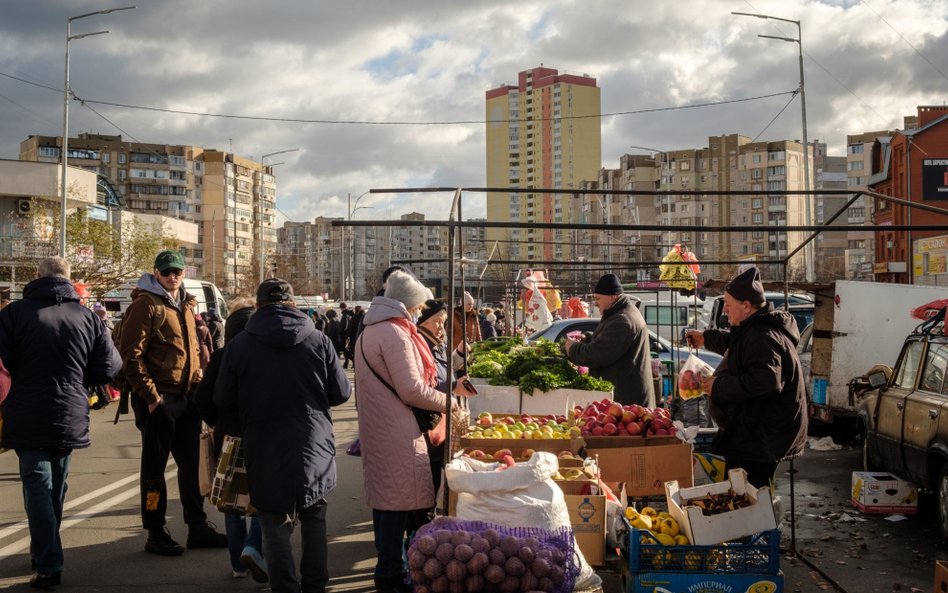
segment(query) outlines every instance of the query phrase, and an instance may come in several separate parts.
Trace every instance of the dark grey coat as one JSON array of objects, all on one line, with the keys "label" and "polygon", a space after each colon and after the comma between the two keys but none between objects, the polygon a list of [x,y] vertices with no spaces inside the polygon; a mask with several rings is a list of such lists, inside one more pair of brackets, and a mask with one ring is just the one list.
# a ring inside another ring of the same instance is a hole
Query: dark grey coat
[{"label": "dark grey coat", "polygon": [[325,335],[317,330],[308,316],[295,307],[271,305],[258,309],[250,318],[242,332],[227,343],[214,389],[213,403],[223,411],[238,406],[244,442],[251,503],[259,510],[272,513],[291,513],[310,507],[327,496],[336,486],[335,445],[330,408],[344,403],[350,397],[350,384],[340,364],[334,347]]},{"label": "dark grey coat", "polygon": [[612,382],[614,386],[614,400],[623,404],[635,403],[651,407],[655,407],[655,397],[651,367],[650,343],[646,324],[641,314],[629,297],[622,296],[613,306],[604,312],[598,325],[589,340],[573,345],[568,355],[569,360],[575,364],[588,367],[592,375]]},{"label": "dark grey coat", "polygon": [[725,356],[714,373],[715,379],[711,393],[711,407],[720,410],[719,432],[714,445],[714,453],[750,461],[773,463],[802,454],[807,436],[807,405],[801,365],[795,348],[800,338],[795,319],[784,310],[775,311],[769,303],[736,327],[726,330],[708,330],[704,332],[705,348]]}]

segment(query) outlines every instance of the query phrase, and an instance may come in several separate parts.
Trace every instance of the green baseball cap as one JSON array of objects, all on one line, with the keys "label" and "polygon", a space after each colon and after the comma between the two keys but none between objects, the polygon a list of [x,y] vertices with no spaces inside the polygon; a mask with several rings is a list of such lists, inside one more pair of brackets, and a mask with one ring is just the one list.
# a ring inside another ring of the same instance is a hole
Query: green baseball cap
[{"label": "green baseball cap", "polygon": [[185,266],[184,256],[178,251],[170,250],[166,250],[159,253],[155,260],[154,266],[160,273],[170,269],[184,270]]}]

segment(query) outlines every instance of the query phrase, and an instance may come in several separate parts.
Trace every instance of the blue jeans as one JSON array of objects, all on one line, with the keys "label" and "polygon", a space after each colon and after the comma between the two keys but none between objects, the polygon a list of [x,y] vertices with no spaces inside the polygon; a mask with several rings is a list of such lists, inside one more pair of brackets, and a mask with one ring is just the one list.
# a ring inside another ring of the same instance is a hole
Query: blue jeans
[{"label": "blue jeans", "polygon": [[[311,506],[301,510],[296,515],[290,514],[270,513],[258,511],[259,518],[265,544],[265,557],[272,593],[325,593],[329,579],[328,562],[327,503],[324,499]],[[302,557],[300,563],[300,578],[296,572],[292,547],[290,539],[298,520],[301,526]]]},{"label": "blue jeans", "polygon": [[16,453],[19,460],[19,471],[23,487],[24,507],[27,515],[31,540],[30,547],[30,554],[38,573],[48,574],[62,571],[64,559],[60,533],[64,501],[67,487],[66,483],[71,456],[71,450],[31,450],[17,449]]},{"label": "blue jeans", "polygon": [[262,535],[259,519],[255,516],[250,517],[250,526],[248,532],[245,515],[225,512],[225,528],[228,544],[231,567],[233,571],[244,571],[245,569],[239,561],[244,547],[251,547],[262,553]]}]

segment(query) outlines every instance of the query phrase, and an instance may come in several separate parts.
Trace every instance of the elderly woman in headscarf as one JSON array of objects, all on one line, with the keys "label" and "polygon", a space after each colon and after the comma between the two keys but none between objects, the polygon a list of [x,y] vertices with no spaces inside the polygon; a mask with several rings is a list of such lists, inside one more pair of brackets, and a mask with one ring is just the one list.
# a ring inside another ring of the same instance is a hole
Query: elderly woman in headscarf
[{"label": "elderly woman in headscarf", "polygon": [[[364,319],[364,329],[355,346],[355,376],[357,391],[358,418],[366,503],[372,510],[377,561],[374,576],[376,590],[380,593],[407,593],[413,589],[406,581],[406,568],[403,563],[403,552],[407,536],[429,520],[429,512],[435,505],[435,495],[426,441],[410,406],[425,410],[440,411],[445,409],[447,394],[439,389],[438,367],[430,350],[413,322],[422,312],[432,293],[410,274],[395,270],[388,278],[384,295],[375,297]],[[469,395],[460,384],[455,391],[458,395]]]},{"label": "elderly woman in headscarf", "polygon": [[453,343],[452,345],[455,349],[463,343],[471,344],[475,342],[481,341],[480,321],[475,305],[475,301],[473,297],[469,292],[465,292],[463,298],[461,305],[454,308],[452,317],[453,329],[452,339]]}]

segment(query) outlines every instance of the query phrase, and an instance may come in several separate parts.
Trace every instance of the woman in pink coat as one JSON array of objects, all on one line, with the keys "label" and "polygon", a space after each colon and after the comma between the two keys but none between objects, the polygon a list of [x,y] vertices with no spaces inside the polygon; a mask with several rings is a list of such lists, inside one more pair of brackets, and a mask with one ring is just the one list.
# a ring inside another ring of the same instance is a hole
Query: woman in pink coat
[{"label": "woman in pink coat", "polygon": [[[445,409],[446,394],[437,390],[437,369],[429,349],[412,322],[432,293],[408,273],[397,271],[388,276],[384,297],[375,297],[364,319],[364,329],[355,347],[355,380],[366,502],[373,511],[373,526],[378,557],[374,577],[378,593],[398,593],[412,591],[411,585],[405,583],[406,572],[402,560],[405,537],[430,520],[427,512],[436,505],[426,444],[410,406],[437,411]],[[467,395],[460,386],[457,394]]]}]

